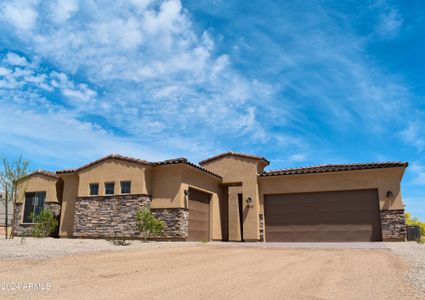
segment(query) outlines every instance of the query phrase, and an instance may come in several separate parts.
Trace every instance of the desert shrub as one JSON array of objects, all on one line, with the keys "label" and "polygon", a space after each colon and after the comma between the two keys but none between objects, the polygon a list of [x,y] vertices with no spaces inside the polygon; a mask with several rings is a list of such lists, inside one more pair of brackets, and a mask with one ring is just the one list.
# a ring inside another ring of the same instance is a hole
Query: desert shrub
[{"label": "desert shrub", "polygon": [[131,242],[125,239],[119,238],[115,238],[110,240],[111,241],[113,245],[118,246],[127,246],[131,245]]},{"label": "desert shrub", "polygon": [[57,220],[51,210],[47,208],[45,208],[40,211],[40,213],[35,216],[34,219],[35,224],[33,226],[31,233],[32,236],[38,238],[51,236],[50,235],[55,232],[58,227],[59,224]]},{"label": "desert shrub", "polygon": [[137,212],[136,218],[137,224],[137,228],[142,234],[145,242],[152,238],[157,237],[163,233],[164,231],[164,222],[155,217],[150,211],[149,209],[142,209]]}]

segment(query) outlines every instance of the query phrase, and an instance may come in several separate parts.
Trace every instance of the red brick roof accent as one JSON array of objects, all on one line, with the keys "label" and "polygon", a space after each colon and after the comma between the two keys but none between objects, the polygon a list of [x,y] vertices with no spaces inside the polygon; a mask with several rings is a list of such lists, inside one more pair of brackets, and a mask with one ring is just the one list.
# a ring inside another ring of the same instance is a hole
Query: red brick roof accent
[{"label": "red brick roof accent", "polygon": [[370,163],[365,163],[343,164],[327,164],[314,166],[310,166],[297,168],[292,168],[277,170],[273,170],[264,172],[259,175],[263,177],[268,176],[295,175],[298,174],[307,174],[316,173],[331,172],[350,171],[372,169],[382,168],[401,167],[407,167],[409,163],[405,162],[374,162]]},{"label": "red brick roof accent", "polygon": [[231,151],[230,152],[226,152],[212,157],[206,159],[199,162],[200,165],[202,165],[215,160],[228,156],[234,156],[251,159],[264,161],[268,166],[270,163],[266,158],[258,156],[247,154],[239,153]]}]

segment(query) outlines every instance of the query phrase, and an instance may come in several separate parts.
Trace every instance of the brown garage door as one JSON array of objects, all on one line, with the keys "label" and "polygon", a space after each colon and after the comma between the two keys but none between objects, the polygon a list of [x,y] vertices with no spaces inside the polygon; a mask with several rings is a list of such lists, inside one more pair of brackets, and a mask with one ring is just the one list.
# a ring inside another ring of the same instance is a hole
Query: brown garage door
[{"label": "brown garage door", "polygon": [[190,189],[188,206],[189,212],[189,231],[187,241],[200,241],[209,240],[209,229],[210,225],[209,218],[209,210],[210,196],[209,194],[192,189]]},{"label": "brown garage door", "polygon": [[342,241],[382,241],[380,222],[378,194],[377,190],[356,190],[354,191],[347,191],[291,194],[271,195],[265,196],[265,219],[266,241],[275,242]]}]

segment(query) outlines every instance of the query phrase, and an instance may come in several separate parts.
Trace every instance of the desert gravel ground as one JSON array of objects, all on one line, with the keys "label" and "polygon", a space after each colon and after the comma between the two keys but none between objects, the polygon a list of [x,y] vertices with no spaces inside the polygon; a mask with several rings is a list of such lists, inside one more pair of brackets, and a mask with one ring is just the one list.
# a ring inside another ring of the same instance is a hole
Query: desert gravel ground
[{"label": "desert gravel ground", "polygon": [[[29,239],[21,246],[19,240],[4,242],[0,242],[0,282],[35,282],[50,283],[51,289],[47,291],[0,290],[0,299],[18,298],[79,299],[142,299],[146,298],[159,299],[283,299],[424,299],[424,295],[412,286],[407,279],[410,263],[394,250],[388,250],[391,246],[373,249],[304,248],[292,249],[282,245],[250,247],[228,245],[224,246],[217,243],[148,243],[134,242],[128,247],[119,247],[102,240],[42,240],[43,245],[37,240]],[[29,250],[36,256],[43,256],[49,259],[34,259],[23,254]],[[22,248],[13,255],[9,252]],[[50,246],[51,250],[46,250],[46,246]]]},{"label": "desert gravel ground", "polygon": [[422,245],[415,242],[408,242],[404,243],[385,243],[391,250],[404,258],[408,262],[409,266],[409,271],[407,276],[408,282],[419,290],[424,293],[423,299],[425,299],[425,245]]}]

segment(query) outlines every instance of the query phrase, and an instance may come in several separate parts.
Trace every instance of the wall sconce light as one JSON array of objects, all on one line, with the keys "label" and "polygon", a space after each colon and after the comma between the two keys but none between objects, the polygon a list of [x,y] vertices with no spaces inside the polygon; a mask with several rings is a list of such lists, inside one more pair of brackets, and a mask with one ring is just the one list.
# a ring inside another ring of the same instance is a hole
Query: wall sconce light
[{"label": "wall sconce light", "polygon": [[249,196],[246,200],[247,206],[249,207],[253,207],[254,206],[252,202],[252,198],[250,197]]},{"label": "wall sconce light", "polygon": [[185,190],[184,191],[184,195],[188,197],[189,195],[190,197],[190,193],[189,189]]},{"label": "wall sconce light", "polygon": [[387,191],[386,196],[388,198],[392,198],[393,196],[393,195],[392,191]]}]

